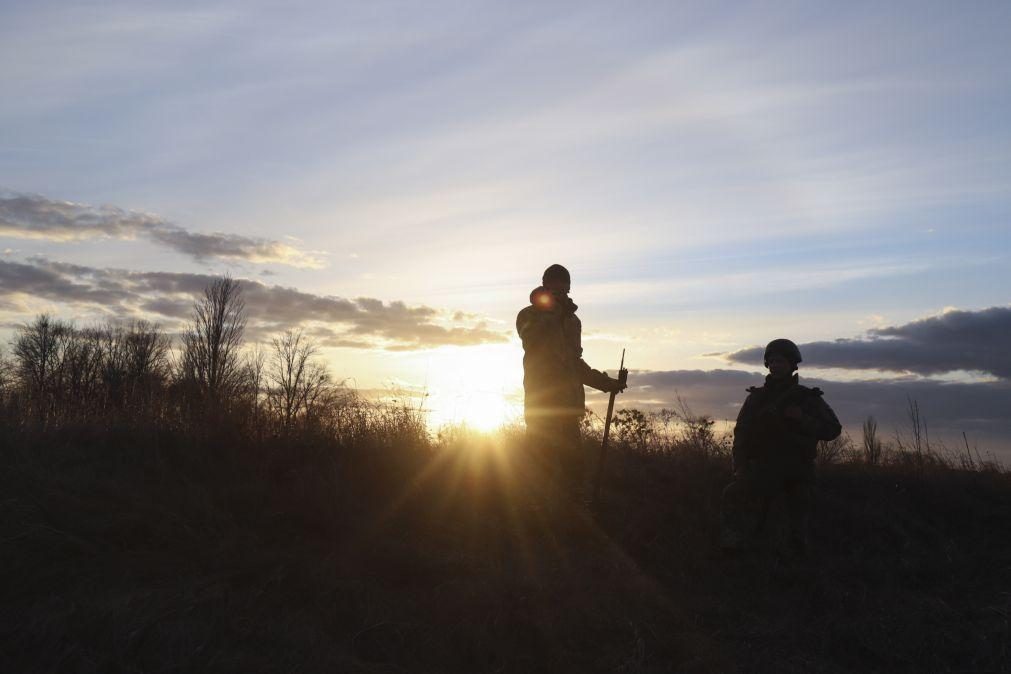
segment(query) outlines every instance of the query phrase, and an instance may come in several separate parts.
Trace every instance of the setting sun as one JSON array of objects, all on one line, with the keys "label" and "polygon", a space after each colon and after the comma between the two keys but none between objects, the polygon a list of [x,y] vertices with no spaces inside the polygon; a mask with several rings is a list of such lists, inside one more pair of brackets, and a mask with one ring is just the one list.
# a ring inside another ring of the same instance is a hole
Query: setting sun
[{"label": "setting sun", "polygon": [[429,423],[433,430],[448,424],[464,424],[477,430],[488,431],[522,419],[522,354],[514,344],[474,347],[467,349],[449,348],[433,350],[428,358],[426,375],[428,396],[425,407],[429,412]]},{"label": "setting sun", "polygon": [[445,393],[433,392],[430,398],[430,413],[429,422],[434,429],[449,424],[462,424],[479,431],[492,431],[521,418],[522,408],[499,393],[488,391],[465,391]]}]

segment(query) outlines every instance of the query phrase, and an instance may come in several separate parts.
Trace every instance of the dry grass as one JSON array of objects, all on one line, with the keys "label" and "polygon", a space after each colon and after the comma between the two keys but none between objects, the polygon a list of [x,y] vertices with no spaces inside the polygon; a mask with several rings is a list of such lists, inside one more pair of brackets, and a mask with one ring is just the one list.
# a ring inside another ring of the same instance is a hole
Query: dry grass
[{"label": "dry grass", "polygon": [[1011,484],[1004,473],[886,455],[879,467],[848,461],[822,467],[811,560],[788,564],[777,557],[774,531],[768,549],[745,559],[723,559],[714,550],[721,487],[728,478],[726,460],[708,447],[645,452],[619,447],[609,464],[602,502],[590,513],[560,496],[537,460],[518,446],[515,430],[496,440],[458,430],[432,440],[420,434],[410,411],[370,407],[344,412],[360,422],[351,445],[317,429],[257,440],[225,428],[199,436],[160,429],[78,426],[40,432],[6,429],[2,439],[3,547],[0,627],[3,671],[466,671],[788,671],[998,671],[1007,667],[1011,546],[1005,534],[1011,521]]}]

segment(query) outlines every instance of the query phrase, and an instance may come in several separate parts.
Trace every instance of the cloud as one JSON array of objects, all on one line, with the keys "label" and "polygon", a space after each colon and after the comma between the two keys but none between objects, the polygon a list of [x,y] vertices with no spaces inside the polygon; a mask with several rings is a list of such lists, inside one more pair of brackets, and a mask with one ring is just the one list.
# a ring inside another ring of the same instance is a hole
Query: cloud
[{"label": "cloud", "polygon": [[[852,369],[872,369],[884,371],[934,375],[957,371],[980,371],[1008,381],[1011,377],[1011,307],[993,307],[978,311],[949,310],[941,314],[893,327],[874,328],[866,332],[866,338],[811,342],[799,345],[806,363],[817,367]],[[754,347],[726,354],[726,358],[732,362],[762,364],[763,347]]]},{"label": "cloud", "polygon": [[279,241],[222,233],[207,234],[192,232],[152,214],[124,210],[111,206],[98,207],[71,202],[52,200],[39,195],[13,194],[0,194],[0,236],[63,242],[100,238],[131,239],[143,237],[200,261],[212,258],[259,263],[273,263],[305,268],[321,268],[323,263],[319,256]]},{"label": "cloud", "polygon": [[[251,339],[262,339],[290,327],[308,325],[324,346],[351,348],[377,348],[402,351],[449,345],[463,346],[507,341],[506,333],[490,330],[484,322],[477,321],[465,326],[444,324],[452,321],[455,313],[424,306],[409,306],[399,301],[385,302],[379,299],[362,297],[353,299],[307,293],[293,288],[242,279],[241,284],[248,319],[247,332]],[[26,296],[82,307],[92,307],[117,316],[150,318],[181,326],[191,314],[194,301],[216,277],[206,274],[131,271],[111,268],[97,268],[52,261],[42,258],[31,258],[26,262],[0,261],[0,305],[16,306],[18,299]]]},{"label": "cloud", "polygon": [[[978,383],[954,383],[920,379],[867,380],[842,382],[802,377],[803,385],[821,387],[828,402],[851,433],[858,434],[860,425],[870,414],[879,421],[883,433],[887,436],[895,429],[904,429],[908,423],[906,416],[909,399],[917,402],[932,438],[942,439],[952,447],[961,442],[961,432],[969,433],[970,441],[981,438],[985,447],[1011,449],[1011,420],[1006,413],[1011,407],[1011,383],[1005,381]],[[630,376],[630,387],[619,399],[625,406],[646,408],[673,407],[679,394],[698,413],[733,422],[750,386],[762,385],[763,375],[737,370],[677,370],[665,371],[633,372]]]},{"label": "cloud", "polygon": [[53,301],[73,303],[101,304],[105,305],[119,303],[122,294],[99,285],[76,282],[73,275],[51,267],[38,264],[29,264],[4,260],[0,260],[0,296],[6,299],[15,294],[29,295]]}]

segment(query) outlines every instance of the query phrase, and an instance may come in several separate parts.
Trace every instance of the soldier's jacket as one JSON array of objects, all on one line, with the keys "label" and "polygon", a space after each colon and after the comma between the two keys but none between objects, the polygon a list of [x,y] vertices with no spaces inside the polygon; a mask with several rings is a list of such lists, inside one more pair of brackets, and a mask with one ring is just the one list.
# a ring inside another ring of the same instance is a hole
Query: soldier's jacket
[{"label": "soldier's jacket", "polygon": [[608,390],[610,380],[607,375],[590,367],[582,358],[581,335],[581,322],[575,313],[577,306],[566,296],[553,295],[540,286],[530,293],[530,304],[517,314],[516,326],[524,348],[524,374],[525,412],[528,419],[539,416],[582,416],[585,408],[584,384],[604,391]]},{"label": "soldier's jacket", "polygon": [[[786,464],[810,463],[815,458],[817,441],[834,439],[841,434],[841,426],[834,412],[823,399],[821,390],[799,385],[797,374],[785,381],[776,381],[769,375],[764,386],[748,388],[749,394],[739,413],[734,432],[733,454],[735,467],[746,465],[750,461]],[[787,419],[783,412],[790,406],[798,406],[803,414],[800,419]]]}]

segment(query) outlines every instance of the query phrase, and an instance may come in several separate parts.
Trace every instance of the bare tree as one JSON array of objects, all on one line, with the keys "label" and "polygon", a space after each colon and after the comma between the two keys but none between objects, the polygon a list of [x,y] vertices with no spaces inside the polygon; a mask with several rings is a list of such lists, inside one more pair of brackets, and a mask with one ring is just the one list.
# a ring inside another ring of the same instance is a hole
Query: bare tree
[{"label": "bare tree", "polygon": [[60,380],[56,383],[55,396],[63,417],[84,417],[99,411],[102,406],[102,388],[103,355],[101,331],[97,329],[71,330],[68,334],[64,354]]},{"label": "bare tree", "polygon": [[169,376],[169,360],[170,340],[160,329],[158,325],[142,321],[132,323],[126,335],[126,350],[129,380],[134,395],[138,395],[145,401]]},{"label": "bare tree", "polygon": [[817,444],[817,448],[816,461],[819,466],[825,466],[839,462],[843,460],[852,454],[853,446],[853,442],[849,434],[844,432],[833,440],[820,440]]},{"label": "bare tree", "polygon": [[156,325],[142,320],[133,322],[127,327],[120,325],[108,325],[100,331],[103,355],[102,366],[102,376],[108,401],[116,408],[127,406],[142,408],[150,404],[152,397],[169,376],[169,361],[170,340]]},{"label": "bare tree", "polygon": [[269,383],[267,397],[268,405],[277,416],[284,427],[290,426],[301,413],[309,413],[313,408],[325,390],[329,377],[325,367],[313,359],[318,353],[316,346],[299,330],[289,330],[272,340],[273,353],[267,375]]},{"label": "bare tree", "polygon": [[126,330],[120,325],[108,324],[101,330],[101,346],[103,354],[102,367],[102,379],[108,404],[115,408],[121,408],[128,398],[127,389],[127,382],[129,374],[129,360],[126,343]]},{"label": "bare tree", "polygon": [[67,353],[73,331],[70,324],[53,318],[47,314],[41,314],[32,323],[19,327],[13,343],[16,376],[24,393],[31,402],[38,420],[44,422],[53,409],[55,398],[61,386]]},{"label": "bare tree", "polygon": [[251,401],[254,406],[259,402],[259,397],[263,390],[267,355],[260,344],[255,344],[247,353],[243,364],[245,372],[244,380],[248,395]]},{"label": "bare tree", "polygon": [[14,362],[10,359],[5,351],[0,347],[0,405],[6,405],[10,400],[16,381],[16,372]]},{"label": "bare tree", "polygon": [[244,303],[238,281],[226,276],[216,280],[205,289],[203,298],[194,304],[192,325],[183,336],[183,349],[180,365],[181,378],[196,389],[201,396],[213,402],[220,402],[237,392],[242,383],[243,371],[240,352],[246,320]]},{"label": "bare tree", "polygon": [[245,355],[243,366],[243,396],[248,407],[252,429],[258,438],[262,437],[263,426],[262,421],[262,410],[260,400],[264,387],[264,382],[267,354],[257,342]]}]

